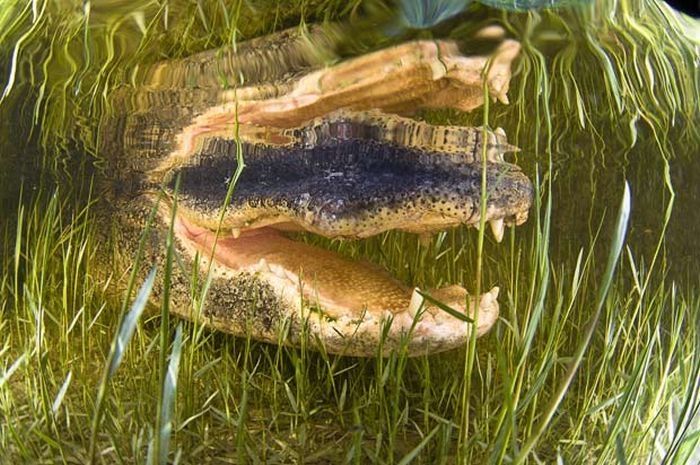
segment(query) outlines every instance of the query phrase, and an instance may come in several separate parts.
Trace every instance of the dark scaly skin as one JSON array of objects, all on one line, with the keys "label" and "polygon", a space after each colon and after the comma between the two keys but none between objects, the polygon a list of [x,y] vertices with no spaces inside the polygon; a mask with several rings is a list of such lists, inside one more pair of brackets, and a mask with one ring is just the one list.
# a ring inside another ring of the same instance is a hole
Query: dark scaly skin
[{"label": "dark scaly skin", "polygon": [[[475,128],[436,127],[373,111],[371,98],[344,96],[341,86],[339,101],[350,111],[323,113],[300,125],[288,116],[272,116],[268,102],[282,101],[322,67],[318,57],[309,51],[308,40],[332,47],[333,40],[319,30],[313,30],[310,39],[286,32],[240,45],[237,51],[211,52],[149,68],[144,85],[135,91],[121,90],[114,97],[115,112],[102,123],[103,145],[107,163],[105,198],[114,227],[114,245],[118,263],[132,263],[138,243],[158,198],[162,200],[145,237],[140,277],[153,265],[163,268],[174,177],[183,176],[178,200],[188,219],[215,231],[218,227],[219,209],[227,190],[225,179],[235,168],[236,148],[232,128],[240,134],[247,166],[240,186],[243,196],[235,197],[223,225],[228,228],[248,227],[264,220],[267,211],[281,212],[298,227],[329,236],[366,237],[387,229],[403,229],[416,232],[429,231],[459,224],[478,222],[482,146],[486,139],[489,212],[515,225],[525,220],[532,196],[531,184],[516,166],[502,162],[502,152],[513,150],[503,135]],[[235,272],[217,264],[204,305],[198,305],[198,291],[206,279],[210,255],[202,253],[197,264],[191,248],[181,240],[174,240],[175,256],[170,292],[172,312],[187,318],[201,321],[213,328],[270,342],[298,344],[304,319],[263,275],[255,272]],[[205,137],[193,139],[193,148],[180,153],[182,132],[232,94],[220,85],[241,77],[246,87],[236,93],[251,120],[264,122],[264,126],[249,122],[240,126],[225,122],[217,127],[219,115],[207,120]],[[360,336],[344,339],[311,323],[311,332],[318,331],[328,351],[356,355],[374,355],[380,343],[379,320],[372,329],[362,329]],[[324,168],[324,154],[341,159],[342,180],[356,182],[346,194],[365,193],[367,199],[347,197],[330,216],[326,205],[339,201],[333,178],[317,178],[307,167]],[[461,344],[469,331],[441,339],[417,335],[407,342],[409,354],[438,352]],[[466,205],[467,212],[451,223],[430,224],[426,217],[451,202],[451,206]],[[430,91],[443,100],[446,86],[431,84],[428,93],[408,91],[407,101],[431,107]],[[383,353],[398,348],[410,318],[388,334]],[[367,162],[366,156],[391,166],[387,183],[376,182],[376,162]],[[281,178],[307,178],[286,191],[280,191]],[[393,111],[403,107],[401,91],[386,109]],[[292,207],[313,189],[313,193],[302,211]],[[154,301],[162,294],[162,270],[154,288]],[[406,50],[430,51],[433,45],[421,43]],[[303,113],[325,110],[331,104],[313,105]],[[415,203],[423,204],[421,216],[411,218]],[[393,223],[374,213],[383,211],[394,215]],[[271,183],[268,195],[259,185],[267,180]],[[407,173],[412,174],[416,186],[407,185]],[[282,327],[289,329],[283,341],[279,336]],[[399,175],[391,175],[394,166],[400,166]],[[338,229],[341,217],[350,222]],[[395,304],[406,306],[402,296]],[[284,66],[274,66],[284,57]],[[399,315],[405,310],[391,307]]]}]

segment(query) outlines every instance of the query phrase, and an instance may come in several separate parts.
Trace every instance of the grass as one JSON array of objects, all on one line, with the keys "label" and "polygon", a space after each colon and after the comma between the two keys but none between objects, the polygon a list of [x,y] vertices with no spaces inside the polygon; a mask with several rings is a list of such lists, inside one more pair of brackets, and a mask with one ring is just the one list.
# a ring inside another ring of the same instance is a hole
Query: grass
[{"label": "grass", "polygon": [[[7,337],[1,350],[0,412],[6,420],[0,427],[0,449],[6,459],[19,463],[86,461],[93,430],[97,462],[147,463],[150,440],[171,420],[156,422],[158,405],[175,402],[169,457],[185,463],[215,458],[243,462],[368,463],[452,463],[455,458],[462,399],[464,354],[456,353],[409,359],[399,354],[386,358],[352,359],[227,337],[185,323],[173,351],[180,354],[178,392],[163,390],[161,354],[171,353],[169,335],[163,343],[159,327],[164,320],[154,314],[133,328],[136,319],[126,318],[134,332],[130,342],[111,342],[121,331],[120,303],[104,299],[105,282],[89,272],[99,266],[91,214],[54,195],[20,211],[16,237],[7,237],[6,248],[17,252],[4,256],[2,296],[2,331]],[[595,242],[612,243],[601,234],[569,264],[547,260],[543,222],[534,221],[530,234],[517,233],[487,268],[503,289],[504,319],[496,330],[478,343],[468,400],[470,415],[463,458],[479,463],[552,461],[560,457],[568,463],[638,463],[642,461],[678,463],[697,446],[700,375],[699,335],[700,301],[694,290],[684,292],[658,272],[639,265],[630,249],[623,250],[614,275],[600,276]],[[451,231],[442,243],[446,254],[455,254],[449,246],[465,231]],[[600,311],[599,325],[589,326],[596,301]],[[100,407],[98,389],[110,383]],[[612,237],[621,248],[624,228]],[[590,326],[590,342],[582,333]],[[545,219],[546,211],[532,212]]]},{"label": "grass", "polygon": [[[345,255],[372,259],[405,280],[425,288],[456,282],[472,289],[497,283],[501,288],[502,319],[489,335],[463,351],[408,359],[401,352],[386,358],[356,359],[310,351],[305,343],[297,349],[234,338],[167,318],[167,300],[160,311],[141,313],[149,284],[111,274],[99,247],[102,236],[90,196],[43,179],[36,191],[25,190],[16,210],[3,212],[0,303],[0,461],[12,463],[180,463],[573,463],[697,463],[700,446],[700,289],[696,278],[675,278],[668,228],[678,204],[669,168],[697,148],[698,72],[692,65],[694,39],[682,39],[682,25],[653,2],[643,2],[635,9],[622,0],[614,16],[604,14],[609,5],[567,13],[501,14],[501,22],[524,43],[509,107],[494,105],[468,116],[445,112],[425,116],[467,124],[501,125],[523,150],[518,159],[536,176],[538,195],[527,225],[509,232],[500,246],[472,230],[445,231],[423,246],[414,235],[394,232],[363,242],[317,241]],[[1,127],[3,157],[15,131],[21,129],[45,151],[41,164],[64,180],[65,155],[76,146],[96,156],[97,139],[90,121],[108,107],[108,91],[143,59],[183,55],[279,27],[289,21],[318,19],[323,7],[332,6],[330,18],[347,14],[346,7],[329,2],[304,3],[294,9],[267,9],[259,21],[249,21],[250,7],[227,9],[215,3],[188,3],[180,20],[165,5],[143,4],[121,15],[110,15],[98,5],[66,13],[57,2],[17,2],[0,13],[2,56],[12,62],[0,112],[16,111],[17,127]],[[580,186],[562,201],[559,189],[576,171],[558,160],[565,154],[569,165],[593,159],[592,180],[620,167],[611,188]],[[659,160],[662,172],[648,185],[622,159]],[[641,247],[633,225],[649,209],[655,218],[651,246]],[[582,219],[576,235],[562,240],[560,219],[568,213]],[[624,177],[631,187],[631,229],[623,227],[630,209]],[[22,99],[27,88],[40,88],[36,98]],[[130,265],[151,267],[137,256]],[[659,191],[647,202],[645,189]],[[127,290],[114,285],[128,280]]]}]

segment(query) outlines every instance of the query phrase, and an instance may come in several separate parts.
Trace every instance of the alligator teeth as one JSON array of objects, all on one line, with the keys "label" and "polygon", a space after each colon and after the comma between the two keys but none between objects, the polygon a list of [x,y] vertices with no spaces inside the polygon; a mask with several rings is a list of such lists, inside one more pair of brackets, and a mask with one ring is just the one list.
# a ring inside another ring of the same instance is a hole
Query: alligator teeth
[{"label": "alligator teeth", "polygon": [[505,226],[503,218],[495,219],[490,221],[491,230],[497,242],[501,243],[504,233]]},{"label": "alligator teeth", "polygon": [[238,228],[232,228],[231,230],[231,234],[234,239],[236,239],[240,236],[241,232],[242,231]]},{"label": "alligator teeth", "polygon": [[255,266],[255,271],[260,272],[267,272],[271,271],[270,267],[268,263],[265,258],[261,258],[257,263]]},{"label": "alligator teeth", "polygon": [[407,309],[410,315],[415,317],[416,315],[423,305],[424,299],[419,292],[421,290],[417,287],[414,289]]},{"label": "alligator teeth", "polygon": [[436,81],[441,79],[446,76],[447,72],[447,67],[440,61],[434,62],[430,64],[432,75],[432,79]]},{"label": "alligator teeth", "polygon": [[427,247],[430,245],[433,234],[431,233],[420,233],[418,236],[419,242],[423,247]]},{"label": "alligator teeth", "polygon": [[482,295],[480,305],[481,303],[481,307],[485,307],[490,305],[494,303],[497,299],[500,290],[498,286],[494,286],[491,290],[486,293]]},{"label": "alligator teeth", "polygon": [[503,128],[501,127],[497,127],[494,132],[499,135],[506,137],[506,134]]},{"label": "alligator teeth", "polygon": [[283,280],[287,280],[296,283],[297,280],[289,276],[287,270],[282,266],[278,264],[273,264],[268,267],[269,271],[277,277]]},{"label": "alligator teeth", "polygon": [[487,161],[495,163],[502,162],[504,161],[504,157],[503,152],[502,152],[496,147],[491,147],[487,152]]},{"label": "alligator teeth", "polygon": [[284,271],[284,276],[289,280],[293,282],[299,282],[301,281],[299,275],[298,275],[291,271],[285,268]]},{"label": "alligator teeth", "polygon": [[492,25],[481,28],[475,35],[476,38],[485,39],[497,39],[505,37],[505,30],[501,26],[497,25]]}]

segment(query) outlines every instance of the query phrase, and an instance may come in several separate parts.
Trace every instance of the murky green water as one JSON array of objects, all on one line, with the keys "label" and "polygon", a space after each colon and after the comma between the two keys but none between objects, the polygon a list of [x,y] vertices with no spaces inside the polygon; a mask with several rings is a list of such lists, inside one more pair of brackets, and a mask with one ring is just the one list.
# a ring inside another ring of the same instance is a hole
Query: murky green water
[{"label": "murky green water", "polygon": [[[518,154],[516,162],[525,168],[532,179],[538,169],[540,176],[553,176],[553,222],[552,250],[562,261],[577,255],[579,248],[586,246],[599,224],[606,228],[605,216],[610,217],[617,204],[625,178],[630,182],[634,202],[628,247],[648,258],[657,247],[671,196],[664,172],[667,160],[676,197],[671,207],[671,221],[662,242],[670,275],[691,281],[687,284],[694,285],[693,278],[698,269],[698,248],[693,244],[700,230],[698,207],[700,192],[698,181],[700,166],[696,159],[700,144],[696,138],[680,125],[668,134],[669,143],[661,149],[643,123],[639,123],[641,130],[634,146],[619,139],[629,137],[627,123],[621,120],[621,127],[602,127],[588,133],[580,129],[570,138],[554,135],[558,142],[552,151],[552,170],[550,175],[547,155],[535,152],[528,146],[534,140],[526,137],[519,143],[523,151]],[[43,155],[37,135],[42,126],[31,128],[28,101],[20,97],[15,101],[9,100],[5,105],[6,117],[1,121],[5,142],[2,164],[0,199],[5,219],[12,217],[16,211],[21,189],[26,201],[41,184],[49,191],[55,183],[78,185],[90,176],[85,174],[100,171],[90,167],[97,160],[77,147],[69,153],[54,152]],[[496,117],[492,119],[492,125],[510,127]],[[18,87],[15,95],[33,91]],[[83,131],[91,131],[91,126],[82,126]],[[481,116],[469,117],[477,123]],[[517,74],[512,85],[518,86]],[[526,225],[520,233],[527,231]]]},{"label": "murky green water", "polygon": [[[589,238],[595,233],[598,225],[603,224],[602,237],[609,233],[604,217],[608,226],[619,201],[624,180],[629,181],[633,196],[633,203],[628,245],[635,255],[649,260],[662,236],[662,229],[671,197],[664,175],[665,165],[662,154],[652,141],[642,139],[631,149],[604,148],[600,151],[582,146],[566,148],[555,156],[562,156],[554,164],[553,249],[560,258],[575,256],[580,247],[585,247]],[[695,286],[700,255],[693,243],[700,230],[700,218],[697,211],[699,191],[697,181],[700,173],[694,148],[686,146],[675,146],[669,163],[672,186],[676,196],[671,206],[671,221],[662,242],[669,277],[682,280],[690,286]]]},{"label": "murky green water", "polygon": [[[12,44],[31,28],[33,9],[16,7],[27,19],[0,42],[0,86],[14,77],[14,89],[0,105],[0,234],[4,253],[0,317],[0,330],[14,334],[7,353],[17,358],[24,350],[20,335],[27,335],[27,347],[33,347],[31,332],[23,326],[29,319],[14,306],[32,293],[28,290],[15,294],[32,276],[15,276],[16,270],[31,270],[29,263],[15,268],[12,259],[20,205],[24,207],[23,217],[40,214],[55,192],[71,207],[62,214],[67,220],[85,204],[92,181],[98,190],[110,173],[102,171],[103,162],[97,152],[99,119],[109,99],[103,98],[113,86],[136,79],[144,64],[167,58],[186,56],[240,39],[298,24],[301,17],[310,22],[326,19],[345,21],[360,14],[361,19],[347,24],[341,54],[346,57],[413,38],[452,37],[462,41],[480,25],[496,20],[526,46],[512,81],[509,106],[491,102],[487,119],[491,127],[501,126],[522,151],[507,157],[522,167],[533,182],[539,181],[542,202],[552,201],[550,240],[544,246],[537,240],[538,220],[535,208],[527,223],[517,228],[512,245],[508,236],[500,246],[487,239],[485,249],[484,274],[486,282],[503,281],[513,285],[528,268],[514,265],[515,257],[526,257],[532,244],[548,248],[555,284],[560,276],[569,279],[574,272],[580,250],[587,252],[595,242],[588,290],[575,307],[580,312],[562,325],[576,337],[595,307],[596,285],[604,268],[625,180],[629,183],[632,195],[631,218],[621,260],[625,270],[636,267],[642,277],[653,261],[650,281],[662,288],[675,283],[691,303],[700,297],[700,159],[700,71],[699,22],[685,21],[686,34],[662,33],[667,24],[657,30],[662,57],[656,56],[649,34],[654,26],[644,22],[644,14],[634,14],[630,20],[607,21],[601,9],[585,15],[576,13],[503,13],[480,7],[451,18],[431,30],[405,30],[390,22],[391,8],[377,4],[325,5],[315,2],[283,9],[277,4],[247,5],[240,10],[211,5],[162,4],[161,9],[115,1],[92,4],[92,11],[50,8],[37,27],[63,26],[69,38],[50,34],[29,35],[15,67],[11,66]],[[411,285],[435,285],[473,278],[478,235],[467,229],[450,232],[445,243],[453,242],[452,248],[432,245],[452,262],[446,265],[435,258],[435,269],[424,271],[425,256],[409,264],[402,262],[404,256],[419,257],[411,251],[382,253],[385,243],[388,250],[420,247],[416,238],[395,232],[357,245],[330,244],[348,255],[369,258],[384,266]],[[494,443],[503,424],[495,413],[478,410],[474,403],[482,402],[495,412],[507,402],[488,393],[491,382],[507,384],[520,356],[520,337],[504,343],[505,323],[485,343],[480,354],[481,392],[477,402],[472,398],[479,419],[494,427],[483,435]],[[402,401],[419,403],[421,394],[426,405],[438,389],[446,399],[436,400],[433,409],[440,417],[456,418],[458,399],[453,381],[463,365],[463,359],[450,355],[422,360],[409,367],[406,384],[410,385]],[[242,358],[244,341],[215,340],[200,353],[190,354],[189,363],[215,366],[223,358],[237,389],[249,377],[257,382],[251,402],[262,412],[275,408],[284,392],[278,385],[266,391],[274,375],[251,373],[247,357],[243,376],[238,370],[240,360],[219,353],[230,350]],[[357,403],[346,417],[360,418],[375,437],[394,417],[357,412],[365,403],[389,403],[390,394],[372,397],[386,385],[369,383],[381,366],[340,362],[351,386],[361,386],[349,396]],[[85,376],[77,383],[90,400],[97,381],[93,364],[101,365],[111,335],[119,321],[106,320],[103,331],[87,349],[63,349],[57,360],[83,360],[77,369]],[[546,383],[538,378],[542,372],[568,363],[576,339],[563,338],[550,366],[523,376],[525,387],[535,386],[528,400],[551,397],[552,390],[538,391],[543,385],[557,386],[564,371],[554,368]],[[549,437],[543,455],[552,460],[558,447],[570,447],[577,440],[603,444],[608,423],[581,439],[574,433],[564,439]],[[482,125],[485,116],[481,108],[468,116],[451,111],[433,111],[418,115],[455,124]],[[194,417],[197,406],[203,405],[212,386],[193,375],[184,381],[185,391],[196,384],[202,393],[190,394],[181,409]],[[585,415],[576,412],[578,400],[586,410],[604,409],[618,393],[599,392],[592,407],[586,399],[575,399],[565,405],[571,418]],[[211,424],[225,423],[230,434],[217,446],[222,454],[230,449],[232,421],[220,412],[230,406],[224,401],[225,407],[219,405]],[[424,438],[406,426],[405,446],[376,446],[393,458],[395,450],[409,450]],[[622,295],[634,295],[637,289],[630,272],[624,272],[615,291]],[[427,394],[416,387],[429,371],[429,359],[434,363],[435,392]],[[307,370],[309,384],[325,385],[323,363],[315,356],[316,369]],[[87,433],[73,430],[74,426],[63,424],[60,428],[76,445],[86,442]],[[358,429],[342,427],[334,438],[348,451],[348,443]],[[129,397],[143,388],[129,385],[115,403],[130,411]],[[118,312],[116,290],[106,285],[106,311]],[[322,394],[308,396],[309,405],[319,402],[319,410],[336,419]],[[138,361],[147,364],[155,342],[149,347],[144,335]],[[671,332],[676,313],[683,315],[684,311],[667,303],[671,315],[663,330]],[[432,426],[426,413],[410,410],[411,421]],[[596,24],[595,37],[575,35],[585,30],[583,17]],[[659,366],[648,371],[661,372],[672,364],[663,365],[664,355],[674,353],[675,348],[659,351]],[[179,434],[183,445],[205,434],[198,430]],[[52,366],[52,386],[60,384],[65,369]],[[605,66],[609,66],[620,87],[617,93],[604,86],[611,81]],[[585,382],[602,375],[586,360]],[[536,342],[538,354],[549,349],[546,331]],[[258,348],[259,363],[274,365],[265,348]],[[307,421],[320,432],[326,423],[309,414]],[[536,291],[521,298],[519,310],[536,299]],[[674,359],[691,359],[695,351],[684,348]],[[547,300],[544,320],[554,313],[555,303]],[[546,322],[542,325],[559,335],[557,322]],[[541,410],[535,400],[529,418],[536,418]],[[69,300],[56,285],[56,301]],[[521,429],[514,434],[522,445],[527,436]],[[614,95],[618,95],[624,108],[614,110]],[[513,344],[512,357],[497,358]],[[136,407],[134,417],[148,418],[148,414]],[[258,423],[249,433],[253,444],[258,433]],[[238,30],[232,26],[242,10],[243,18]],[[129,366],[137,380],[142,368]],[[584,451],[568,455],[579,459],[587,455]],[[673,42],[686,39],[682,47],[673,48]],[[456,444],[446,432],[444,444]],[[296,355],[290,355],[289,366],[299,361]],[[512,423],[523,422],[520,410]],[[99,322],[102,310],[90,314]],[[286,431],[273,433],[287,438],[292,434]],[[644,343],[667,337],[650,336]],[[156,341],[157,328],[147,334]],[[14,444],[12,440],[4,438],[0,445]],[[533,419],[522,430],[532,431]],[[684,342],[692,348],[692,333]],[[603,354],[607,341],[595,350]],[[0,364],[6,370],[14,358]],[[576,110],[577,97],[585,109]],[[47,334],[58,334],[65,330],[61,327]],[[303,384],[297,377],[293,379],[297,388]],[[90,413],[79,412],[80,418],[89,418]],[[49,77],[44,82],[42,75],[47,69]],[[31,403],[16,402],[24,409]],[[39,204],[31,203],[34,197],[40,198]],[[0,359],[6,350],[0,345]],[[538,73],[546,70],[547,80]],[[284,379],[291,384],[293,374]],[[539,212],[544,219],[544,207]]]}]

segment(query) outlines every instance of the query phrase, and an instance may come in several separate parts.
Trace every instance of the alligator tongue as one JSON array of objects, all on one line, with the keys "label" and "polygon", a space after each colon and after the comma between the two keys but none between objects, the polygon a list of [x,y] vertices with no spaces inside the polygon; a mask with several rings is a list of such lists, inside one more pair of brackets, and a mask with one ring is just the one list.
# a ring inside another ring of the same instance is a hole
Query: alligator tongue
[{"label": "alligator tongue", "polygon": [[[374,311],[387,310],[402,311],[408,308],[411,295],[411,290],[376,265],[366,262],[347,260],[332,252],[287,238],[272,228],[261,228],[244,232],[237,238],[221,236],[216,243],[215,257],[217,262],[232,270],[259,272],[275,275],[276,279],[287,281],[291,290],[297,291],[301,280],[316,291],[310,297],[317,299],[325,311],[342,310],[338,313],[359,312],[365,307]],[[199,228],[180,218],[180,231],[197,245],[202,254],[211,253],[216,233],[204,228]]]}]

